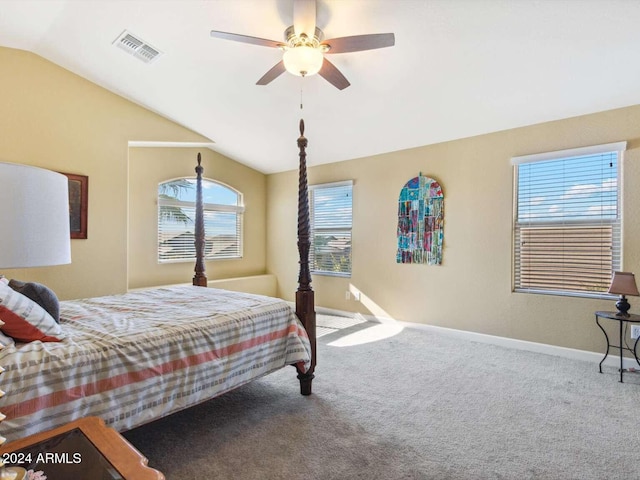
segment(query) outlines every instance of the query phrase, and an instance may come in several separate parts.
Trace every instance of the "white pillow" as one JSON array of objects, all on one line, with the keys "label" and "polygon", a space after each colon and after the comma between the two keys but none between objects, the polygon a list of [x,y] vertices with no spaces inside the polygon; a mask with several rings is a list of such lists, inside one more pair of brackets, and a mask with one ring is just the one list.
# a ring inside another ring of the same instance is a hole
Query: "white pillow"
[{"label": "white pillow", "polygon": [[0,349],[6,347],[11,346],[15,344],[15,342],[13,338],[9,337],[0,331]]}]

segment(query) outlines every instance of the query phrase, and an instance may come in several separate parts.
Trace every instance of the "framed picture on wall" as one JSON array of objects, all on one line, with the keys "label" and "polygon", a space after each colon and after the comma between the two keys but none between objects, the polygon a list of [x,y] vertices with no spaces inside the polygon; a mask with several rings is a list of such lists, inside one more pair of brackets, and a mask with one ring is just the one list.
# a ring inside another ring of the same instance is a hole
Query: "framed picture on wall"
[{"label": "framed picture on wall", "polygon": [[60,172],[68,177],[69,187],[70,235],[71,239],[87,239],[87,222],[88,200],[88,176]]}]

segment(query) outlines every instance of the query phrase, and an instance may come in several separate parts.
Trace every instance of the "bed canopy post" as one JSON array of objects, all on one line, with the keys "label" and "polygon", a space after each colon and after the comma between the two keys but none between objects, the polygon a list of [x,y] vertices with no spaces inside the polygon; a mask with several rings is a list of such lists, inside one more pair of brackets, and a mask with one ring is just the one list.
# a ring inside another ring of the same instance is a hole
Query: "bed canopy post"
[{"label": "bed canopy post", "polygon": [[204,256],[205,238],[205,234],[203,212],[202,183],[202,174],[204,169],[201,165],[201,153],[197,154],[197,165],[195,169],[196,173],[196,207],[194,240],[196,255],[195,274],[193,278],[193,286],[207,286],[207,278],[205,272]]},{"label": "bed canopy post", "polygon": [[298,201],[298,240],[299,262],[300,266],[298,282],[298,288],[296,294],[296,314],[306,329],[311,345],[312,353],[311,366],[307,372],[297,371],[302,395],[310,395],[312,391],[312,383],[316,362],[316,315],[314,307],[314,292],[311,287],[311,277],[309,264],[310,236],[310,221],[306,163],[306,154],[307,140],[304,136],[304,121],[300,119],[300,136],[297,141],[299,149],[299,178]]}]

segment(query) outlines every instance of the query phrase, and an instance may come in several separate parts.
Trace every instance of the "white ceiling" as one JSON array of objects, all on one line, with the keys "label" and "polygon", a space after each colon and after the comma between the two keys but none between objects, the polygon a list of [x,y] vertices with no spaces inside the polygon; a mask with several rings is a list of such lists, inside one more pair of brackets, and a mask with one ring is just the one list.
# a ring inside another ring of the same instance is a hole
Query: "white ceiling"
[{"label": "white ceiling", "polygon": [[[174,1],[110,0],[0,0],[0,45],[28,50],[213,140],[216,151],[268,174],[297,168],[298,119],[305,117],[309,165],[340,161],[640,103],[640,0],[318,0],[317,24],[329,38],[371,33],[395,32],[395,47],[363,52],[331,55],[330,59],[352,84],[341,92],[317,75],[303,79],[285,73],[267,86],[255,86],[256,81],[281,58],[280,50],[210,38],[209,31],[214,29],[282,41],[284,29],[292,23],[292,0],[188,0]],[[164,53],[154,63],[145,64],[111,44],[126,29]],[[305,110],[300,110],[301,88]]]}]

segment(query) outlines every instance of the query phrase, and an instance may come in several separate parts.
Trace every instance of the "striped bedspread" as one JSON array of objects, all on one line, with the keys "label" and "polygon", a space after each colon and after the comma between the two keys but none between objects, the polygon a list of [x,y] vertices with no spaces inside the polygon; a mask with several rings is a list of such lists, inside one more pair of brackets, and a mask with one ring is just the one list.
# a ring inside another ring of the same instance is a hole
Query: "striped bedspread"
[{"label": "striped bedspread", "polygon": [[55,427],[88,415],[100,416],[109,426],[121,431],[129,429],[211,398],[289,364],[298,364],[307,370],[310,360],[310,347],[306,333],[292,309],[286,302],[274,298],[202,287],[178,286],[131,292],[127,294],[61,302],[61,323],[64,333],[62,343],[35,342],[7,347],[0,352],[0,364],[7,370],[0,378],[0,387],[7,393],[0,401],[0,410],[8,416],[0,426],[0,433],[10,440]]}]

